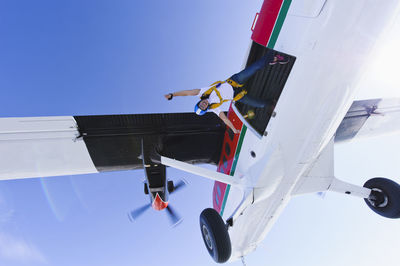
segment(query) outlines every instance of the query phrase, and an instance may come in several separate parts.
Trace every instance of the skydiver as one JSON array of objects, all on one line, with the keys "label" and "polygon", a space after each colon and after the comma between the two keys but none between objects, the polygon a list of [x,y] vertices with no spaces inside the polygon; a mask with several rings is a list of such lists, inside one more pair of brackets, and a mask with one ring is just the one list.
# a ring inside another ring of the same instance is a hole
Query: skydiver
[{"label": "skydiver", "polygon": [[205,88],[188,90],[184,90],[167,94],[163,96],[168,100],[172,100],[173,96],[200,96],[200,101],[196,103],[194,110],[197,115],[204,115],[209,109],[213,112],[236,134],[240,133],[219,107],[223,103],[231,101],[238,102],[249,105],[253,107],[261,108],[274,103],[270,99],[270,101],[254,98],[248,95],[246,90],[241,89],[244,83],[258,71],[268,65],[282,64],[286,64],[290,61],[286,56],[278,54],[274,56],[272,51],[268,51],[266,55],[265,55],[243,70],[233,75],[225,81],[218,81]]}]

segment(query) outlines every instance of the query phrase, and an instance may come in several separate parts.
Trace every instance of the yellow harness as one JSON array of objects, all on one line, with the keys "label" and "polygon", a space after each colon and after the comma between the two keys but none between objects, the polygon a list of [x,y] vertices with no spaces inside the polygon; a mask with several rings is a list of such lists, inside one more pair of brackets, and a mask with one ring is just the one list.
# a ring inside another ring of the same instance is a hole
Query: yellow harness
[{"label": "yellow harness", "polygon": [[223,99],[220,93],[217,88],[222,84],[226,82],[227,83],[228,83],[233,87],[238,88],[243,86],[243,85],[236,82],[231,79],[229,79],[225,81],[218,81],[213,83],[210,88],[201,95],[201,98],[205,96],[208,96],[214,91],[218,97],[220,101],[219,103],[214,103],[210,104],[209,109],[213,109],[218,107],[224,103],[231,100],[236,101],[240,100],[242,98],[247,94],[247,90],[243,90],[236,95],[233,99]]}]

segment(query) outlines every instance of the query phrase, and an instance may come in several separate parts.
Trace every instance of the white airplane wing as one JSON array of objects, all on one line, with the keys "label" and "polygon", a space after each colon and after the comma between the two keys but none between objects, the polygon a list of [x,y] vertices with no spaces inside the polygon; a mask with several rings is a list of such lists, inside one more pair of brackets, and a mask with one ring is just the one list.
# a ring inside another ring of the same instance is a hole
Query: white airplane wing
[{"label": "white airplane wing", "polygon": [[320,154],[313,164],[313,166],[300,178],[291,194],[296,195],[325,191],[329,189],[334,179],[334,144],[345,142],[366,137],[376,137],[400,132],[400,99],[371,99],[367,100],[354,101],[346,115],[337,130],[335,137]]},{"label": "white airplane wing", "polygon": [[145,153],[156,157],[161,155],[188,163],[205,163],[216,164],[220,156],[222,143],[225,131],[225,125],[217,116],[210,114],[199,116],[193,113],[174,113],[170,114],[148,114],[89,116],[67,116],[0,118],[0,180],[39,177],[96,173],[106,171],[115,171],[137,169],[143,169],[143,163],[141,157],[143,140]]},{"label": "white airplane wing", "polygon": [[400,132],[400,99],[396,98],[397,99],[375,99],[354,101],[336,132],[335,143],[338,143],[352,140],[357,138],[381,136]]}]

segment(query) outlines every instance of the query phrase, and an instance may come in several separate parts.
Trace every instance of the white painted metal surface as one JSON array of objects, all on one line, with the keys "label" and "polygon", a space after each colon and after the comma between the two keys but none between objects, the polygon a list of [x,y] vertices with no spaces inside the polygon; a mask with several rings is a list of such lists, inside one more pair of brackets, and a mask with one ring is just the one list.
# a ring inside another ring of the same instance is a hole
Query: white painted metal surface
[{"label": "white painted metal surface", "polygon": [[350,195],[362,198],[368,198],[371,192],[371,189],[359,186],[356,186],[340,180],[336,178],[333,178],[332,182],[328,189],[330,191],[347,194]]},{"label": "white painted metal surface", "polygon": [[173,159],[167,157],[161,156],[161,164],[172,167],[187,172],[213,180],[233,185],[244,187],[246,186],[245,182],[248,180],[243,176],[237,176],[239,175],[232,176],[217,172],[197,166],[187,163]]},{"label": "white painted metal surface", "polygon": [[314,193],[328,190],[334,178],[334,143],[333,138],[325,149],[321,152],[317,159],[313,162],[312,166],[300,177],[292,191],[292,196],[304,194],[309,193]]},{"label": "white painted metal surface", "polygon": [[294,0],[296,1],[292,1],[291,8],[288,15],[304,17],[315,18],[321,13],[323,7],[324,7],[326,0]]},{"label": "white painted metal surface", "polygon": [[0,118],[0,180],[11,179],[36,177],[98,173],[91,159],[85,144],[82,140],[77,139],[79,133],[76,127],[76,122],[73,117],[32,117],[28,118]]},{"label": "white painted metal surface", "polygon": [[378,109],[373,112],[362,126],[360,130],[354,138],[364,138],[381,136],[398,133],[400,130],[400,99],[384,99],[380,101]]}]

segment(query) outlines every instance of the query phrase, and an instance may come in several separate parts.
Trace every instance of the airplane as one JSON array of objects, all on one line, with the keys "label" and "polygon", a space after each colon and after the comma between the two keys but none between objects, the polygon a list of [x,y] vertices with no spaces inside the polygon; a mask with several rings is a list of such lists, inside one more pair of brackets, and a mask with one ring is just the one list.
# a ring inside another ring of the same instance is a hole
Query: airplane
[{"label": "airplane", "polygon": [[166,168],[164,164],[158,163],[155,164],[144,152],[144,145],[142,139],[141,146],[141,157],[145,171],[146,175],[146,180],[144,183],[144,194],[149,195],[150,203],[143,206],[132,211],[128,214],[128,218],[132,221],[136,219],[144,213],[148,209],[151,207],[155,210],[160,211],[165,209],[173,226],[177,225],[183,220],[169,204],[168,200],[170,194],[174,193],[186,186],[186,181],[180,180],[175,186],[172,180],[167,180],[166,175]]},{"label": "airplane", "polygon": [[[292,59],[290,64],[266,69],[258,74],[245,85],[249,93],[264,97],[275,97],[278,103],[273,110],[255,110],[255,117],[249,119],[243,118],[250,108],[238,103],[231,105],[228,116],[237,128],[241,128],[241,135],[234,135],[212,114],[200,117],[190,113],[168,114],[56,117],[24,118],[1,118],[0,125],[2,134],[1,153],[9,155],[1,163],[0,179],[10,179],[91,173],[143,168],[142,151],[151,154],[151,161],[216,180],[213,192],[213,208],[205,209],[200,218],[202,235],[207,249],[216,262],[235,261],[253,251],[264,238],[292,197],[303,194],[325,191],[333,191],[362,198],[372,210],[390,218],[398,218],[399,210],[396,200],[399,196],[399,185],[387,179],[373,178],[362,186],[351,185],[336,178],[333,172],[333,146],[338,143],[365,136],[378,135],[396,130],[399,101],[376,99],[365,101],[354,101],[354,96],[359,78],[376,42],[390,21],[398,12],[398,1],[356,1],[296,1],[266,0],[256,18],[247,64],[251,63],[271,49],[287,54]],[[217,173],[194,165],[201,163],[217,164]]]}]

